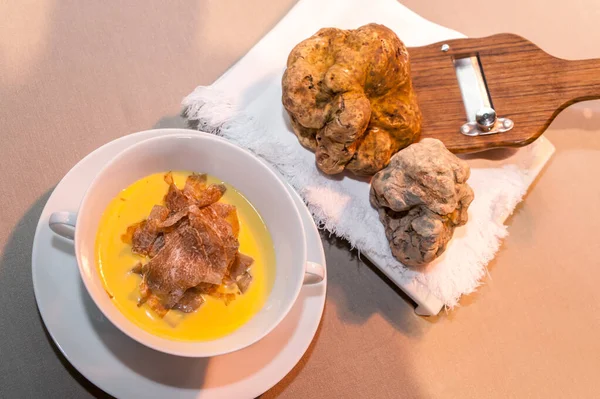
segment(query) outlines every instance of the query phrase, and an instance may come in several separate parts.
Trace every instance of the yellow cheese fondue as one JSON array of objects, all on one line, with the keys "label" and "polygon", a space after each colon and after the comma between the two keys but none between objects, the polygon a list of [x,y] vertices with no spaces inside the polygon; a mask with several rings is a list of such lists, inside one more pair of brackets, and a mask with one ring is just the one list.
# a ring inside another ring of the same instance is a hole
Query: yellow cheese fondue
[{"label": "yellow cheese fondue", "polygon": [[[275,255],[271,237],[259,214],[243,195],[233,187],[225,183],[227,191],[220,201],[236,206],[240,225],[239,240],[239,251],[253,258],[254,262],[250,270],[252,281],[247,291],[227,305],[223,301],[207,295],[204,304],[192,314],[171,310],[162,319],[145,305],[137,306],[140,295],[139,285],[141,280],[139,275],[130,271],[139,261],[148,262],[142,257],[131,252],[131,245],[124,243],[121,237],[130,226],[147,218],[153,206],[162,203],[168,187],[164,180],[165,173],[157,173],[137,181],[125,189],[109,204],[101,218],[96,240],[95,249],[97,264],[107,292],[111,297],[116,307],[130,320],[145,330],[160,337],[176,340],[194,341],[213,340],[231,333],[252,318],[263,306],[270,292],[275,276]],[[174,182],[179,187],[183,187],[189,172],[173,171]],[[220,182],[215,178],[208,176],[208,183]]]}]

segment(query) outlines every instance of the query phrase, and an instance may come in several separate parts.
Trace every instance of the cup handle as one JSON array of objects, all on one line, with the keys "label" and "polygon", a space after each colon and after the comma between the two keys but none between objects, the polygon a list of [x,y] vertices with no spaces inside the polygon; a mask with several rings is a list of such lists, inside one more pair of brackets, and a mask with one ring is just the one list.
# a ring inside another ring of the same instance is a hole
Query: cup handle
[{"label": "cup handle", "polygon": [[321,282],[324,278],[325,274],[325,270],[323,266],[317,263],[311,262],[306,262],[303,284],[310,285],[315,284]]},{"label": "cup handle", "polygon": [[52,213],[49,220],[49,226],[52,231],[61,236],[68,239],[73,240],[75,235],[75,227],[77,216],[75,213],[63,211]]}]

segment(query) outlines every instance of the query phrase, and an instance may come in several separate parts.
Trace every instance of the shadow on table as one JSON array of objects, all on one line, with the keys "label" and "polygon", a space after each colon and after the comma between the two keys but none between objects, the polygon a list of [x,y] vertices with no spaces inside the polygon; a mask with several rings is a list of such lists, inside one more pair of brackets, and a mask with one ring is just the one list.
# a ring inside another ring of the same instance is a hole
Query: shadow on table
[{"label": "shadow on table", "polygon": [[189,129],[193,128],[189,124],[185,118],[183,113],[179,115],[172,115],[163,117],[156,122],[152,129],[174,128]]},{"label": "shadow on table", "polygon": [[[24,387],[21,393],[29,392],[31,397],[42,392],[48,393],[47,383],[49,377],[61,377],[55,372],[48,374],[48,370],[56,370],[59,361],[69,374],[92,396],[110,398],[110,397],[82,376],[64,357],[51,338],[42,321],[37,308],[32,287],[31,247],[40,215],[54,188],[52,188],[43,195],[33,204],[16,225],[7,241],[0,259],[0,313],[5,322],[0,323],[2,361],[0,361],[0,387],[15,386]],[[61,386],[56,388],[55,394],[76,395],[82,392],[75,393],[70,386]],[[61,382],[55,380],[56,385]]]},{"label": "shadow on table", "polygon": [[373,314],[380,314],[398,331],[410,337],[420,337],[429,324],[423,322],[422,318],[414,313],[415,303],[396,285],[365,257],[361,257],[358,251],[352,248],[348,242],[324,230],[320,230],[327,257],[327,265],[329,292],[328,296],[329,300],[336,303],[338,315],[345,322],[357,324],[365,323]]}]

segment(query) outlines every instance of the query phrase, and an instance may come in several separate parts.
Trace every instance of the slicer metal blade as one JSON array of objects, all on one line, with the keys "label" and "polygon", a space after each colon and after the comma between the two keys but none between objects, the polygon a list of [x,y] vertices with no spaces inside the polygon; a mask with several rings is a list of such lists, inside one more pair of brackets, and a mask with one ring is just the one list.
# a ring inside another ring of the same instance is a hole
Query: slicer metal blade
[{"label": "slicer metal blade", "polygon": [[453,58],[453,62],[466,113],[466,122],[460,128],[460,132],[465,135],[470,136],[487,135],[491,134],[502,133],[512,129],[514,124],[509,118],[497,117],[486,83],[484,72],[477,56],[471,56],[462,58]]},{"label": "slicer metal blade", "polygon": [[465,108],[467,120],[469,122],[475,122],[475,115],[479,109],[486,107],[493,108],[489,94],[484,80],[482,71],[477,56],[453,59],[453,62],[458,82]]}]

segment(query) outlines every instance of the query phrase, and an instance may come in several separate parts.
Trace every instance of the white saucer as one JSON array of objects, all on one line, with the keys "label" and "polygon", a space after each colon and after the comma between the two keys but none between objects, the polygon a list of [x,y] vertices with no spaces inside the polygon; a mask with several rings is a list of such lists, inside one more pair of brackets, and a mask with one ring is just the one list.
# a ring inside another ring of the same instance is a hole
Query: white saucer
[{"label": "white saucer", "polygon": [[[254,345],[235,353],[207,359],[182,358],[161,353],[145,347],[123,334],[107,320],[94,304],[84,288],[77,267],[72,243],[53,234],[48,227],[48,218],[52,212],[61,210],[76,211],[91,179],[109,159],[125,148],[144,139],[182,131],[182,129],[157,129],[138,133],[120,138],[99,148],[79,162],[60,182],[50,197],[40,217],[33,244],[32,263],[33,286],[38,307],[43,320],[56,345],[78,371],[101,389],[118,398],[142,397],[147,398],[253,398],[265,392],[277,383],[297,364],[314,337],[322,315],[326,293],[326,278],[322,283],[303,287],[297,301],[288,315],[273,332]],[[318,231],[308,210],[295,191],[289,188],[302,214],[307,234],[308,260],[325,265],[325,257]]]}]

